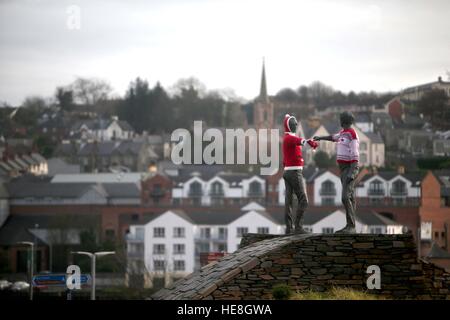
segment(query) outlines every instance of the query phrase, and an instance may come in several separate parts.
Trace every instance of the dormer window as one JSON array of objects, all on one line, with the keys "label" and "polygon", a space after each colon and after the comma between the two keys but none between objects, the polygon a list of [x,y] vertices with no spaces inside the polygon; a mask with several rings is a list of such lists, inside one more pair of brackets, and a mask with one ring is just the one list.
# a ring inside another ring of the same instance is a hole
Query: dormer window
[{"label": "dormer window", "polygon": [[385,193],[384,189],[383,182],[377,179],[373,181],[372,181],[369,186],[369,195],[376,196],[383,196]]},{"label": "dormer window", "polygon": [[195,181],[191,183],[189,189],[189,196],[192,197],[198,197],[202,196],[202,185],[197,181]]},{"label": "dormer window", "polygon": [[407,193],[406,187],[406,183],[403,181],[399,179],[399,180],[394,181],[392,185],[391,194],[393,196],[405,196]]},{"label": "dormer window", "polygon": [[261,183],[260,183],[256,181],[252,181],[249,185],[249,191],[248,193],[249,197],[258,197],[262,196],[262,188]]},{"label": "dormer window", "polygon": [[210,193],[211,196],[222,196],[224,195],[223,186],[221,182],[215,181],[217,182],[212,183]]}]

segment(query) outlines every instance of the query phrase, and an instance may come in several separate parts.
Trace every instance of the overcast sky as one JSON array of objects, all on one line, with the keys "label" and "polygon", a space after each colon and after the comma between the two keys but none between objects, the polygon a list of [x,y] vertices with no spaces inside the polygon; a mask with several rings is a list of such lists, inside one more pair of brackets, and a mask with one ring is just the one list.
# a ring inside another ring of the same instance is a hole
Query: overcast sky
[{"label": "overcast sky", "polygon": [[[52,96],[56,86],[70,84],[77,76],[102,78],[109,81],[117,95],[123,95],[130,81],[139,76],[146,79],[153,85],[159,80],[165,88],[173,85],[178,79],[195,76],[210,89],[232,88],[240,96],[250,99],[258,94],[262,60],[265,56],[269,94],[275,94],[284,87],[294,88],[318,80],[344,91],[374,90],[379,91],[399,90],[412,85],[434,81],[440,75],[446,79],[446,70],[450,70],[450,0],[324,1],[279,0],[275,1],[253,0],[188,0],[128,1],[0,0],[0,100],[17,106],[28,95]],[[76,30],[76,14],[80,10],[80,28]]]}]

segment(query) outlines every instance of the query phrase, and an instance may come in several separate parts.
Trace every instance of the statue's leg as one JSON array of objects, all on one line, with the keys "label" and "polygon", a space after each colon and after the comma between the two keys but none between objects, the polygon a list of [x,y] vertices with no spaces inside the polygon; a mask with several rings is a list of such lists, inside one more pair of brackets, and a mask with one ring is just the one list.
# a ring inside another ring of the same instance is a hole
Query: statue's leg
[{"label": "statue's leg", "polygon": [[286,230],[286,234],[288,234],[292,233],[293,229],[293,222],[294,220],[292,214],[293,189],[290,182],[290,171],[285,171],[283,175],[284,180],[285,184],[285,218]]},{"label": "statue's leg", "polygon": [[299,230],[303,229],[304,217],[304,213],[306,210],[308,206],[308,199],[306,191],[306,186],[304,178],[301,170],[297,170],[299,171],[296,171],[296,177],[294,189],[298,202],[298,203],[295,222],[295,228]]},{"label": "statue's leg", "polygon": [[355,179],[349,179],[349,175],[351,168],[351,164],[340,164],[341,173],[342,191],[342,202],[344,206],[346,215],[346,226],[342,229],[335,233],[340,233],[355,232],[355,211],[353,205],[354,202],[352,198],[354,195],[354,183]]}]

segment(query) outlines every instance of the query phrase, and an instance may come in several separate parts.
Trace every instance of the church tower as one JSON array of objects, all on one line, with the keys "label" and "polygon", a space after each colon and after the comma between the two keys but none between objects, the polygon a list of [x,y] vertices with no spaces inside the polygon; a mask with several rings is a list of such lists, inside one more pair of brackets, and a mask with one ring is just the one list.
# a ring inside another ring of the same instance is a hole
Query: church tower
[{"label": "church tower", "polygon": [[274,128],[274,106],[272,102],[271,102],[267,93],[267,88],[265,68],[265,63],[263,59],[261,82],[259,96],[255,99],[253,109],[253,122],[255,129],[260,129],[264,128],[269,129]]}]

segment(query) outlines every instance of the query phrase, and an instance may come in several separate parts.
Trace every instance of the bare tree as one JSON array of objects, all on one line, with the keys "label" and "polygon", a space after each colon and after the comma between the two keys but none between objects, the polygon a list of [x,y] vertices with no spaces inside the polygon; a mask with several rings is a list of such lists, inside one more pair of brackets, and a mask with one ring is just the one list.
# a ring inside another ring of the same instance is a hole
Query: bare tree
[{"label": "bare tree", "polygon": [[96,78],[84,78],[78,77],[71,86],[71,87],[78,102],[83,104],[92,106],[97,104],[99,102],[107,99],[112,90],[112,88],[109,83],[104,80]]}]

